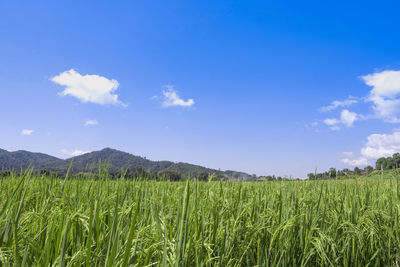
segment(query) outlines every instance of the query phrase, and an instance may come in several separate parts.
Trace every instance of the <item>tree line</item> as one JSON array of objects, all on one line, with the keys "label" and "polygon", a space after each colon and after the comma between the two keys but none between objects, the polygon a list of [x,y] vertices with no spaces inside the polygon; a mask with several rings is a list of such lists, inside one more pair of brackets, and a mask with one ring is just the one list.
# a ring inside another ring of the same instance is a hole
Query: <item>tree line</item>
[{"label": "tree line", "polygon": [[374,170],[381,171],[393,169],[396,169],[400,167],[400,153],[396,153],[389,157],[384,157],[378,158],[375,164],[375,169],[371,166],[367,166],[361,170],[359,167],[356,167],[352,170],[346,168],[342,170],[337,170],[334,168],[330,168],[328,171],[320,173],[310,173],[307,175],[309,180],[332,179],[354,175],[371,174]]},{"label": "tree line", "polygon": [[[192,176],[187,177],[178,171],[165,169],[157,172],[152,172],[141,166],[135,166],[119,171],[110,171],[106,169],[103,170],[108,178],[115,179],[123,177],[127,179],[132,179],[161,180],[178,181],[189,178],[201,181],[225,181],[236,177],[230,177],[221,173],[200,172]],[[400,153],[396,153],[389,157],[384,157],[378,158],[375,164],[375,168],[369,165],[362,169],[356,166],[354,169],[345,168],[341,170],[332,167],[327,171],[320,173],[309,173],[306,177],[310,180],[318,180],[342,178],[355,175],[371,174],[374,170],[381,171],[400,168]],[[298,178],[296,179],[272,175],[256,177],[254,174],[251,180],[267,181],[301,180]],[[52,172],[46,169],[43,169],[38,171],[34,171],[34,173],[44,176],[63,178],[65,176],[56,172]],[[96,178],[96,176],[101,176],[96,172],[80,172],[70,176],[71,177],[87,177]],[[13,171],[7,170],[3,171],[0,171],[0,177],[7,177],[11,175]]]},{"label": "tree line", "polygon": [[378,170],[382,170],[395,169],[400,167],[400,153],[396,153],[391,156],[393,157],[383,157],[379,158],[376,162],[376,169]]}]

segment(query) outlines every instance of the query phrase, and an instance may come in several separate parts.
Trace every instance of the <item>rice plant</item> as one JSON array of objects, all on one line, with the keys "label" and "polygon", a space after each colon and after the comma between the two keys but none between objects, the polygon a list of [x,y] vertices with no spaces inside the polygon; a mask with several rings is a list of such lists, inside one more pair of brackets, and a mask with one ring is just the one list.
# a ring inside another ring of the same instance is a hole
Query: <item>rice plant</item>
[{"label": "rice plant", "polygon": [[398,266],[400,238],[399,214],[400,210],[400,176],[397,172],[354,180],[262,182],[202,182],[190,181],[180,182],[133,180],[120,179],[116,180],[107,179],[106,173],[101,173],[101,179],[79,178],[58,179],[39,176],[28,171],[18,175],[14,173],[0,180],[0,266],[7,266]]}]

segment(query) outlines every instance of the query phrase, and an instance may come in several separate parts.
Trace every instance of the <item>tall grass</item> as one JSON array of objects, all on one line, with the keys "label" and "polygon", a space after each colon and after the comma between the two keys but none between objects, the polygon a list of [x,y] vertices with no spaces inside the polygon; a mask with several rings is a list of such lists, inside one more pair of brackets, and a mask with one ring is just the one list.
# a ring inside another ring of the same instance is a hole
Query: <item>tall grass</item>
[{"label": "tall grass", "polygon": [[27,172],[19,175],[13,175],[0,180],[0,266],[209,266],[398,266],[400,238],[399,214],[400,210],[400,175],[392,172],[381,176],[357,180],[351,180],[253,183],[249,182],[163,182],[128,180],[60,179],[40,177]]}]

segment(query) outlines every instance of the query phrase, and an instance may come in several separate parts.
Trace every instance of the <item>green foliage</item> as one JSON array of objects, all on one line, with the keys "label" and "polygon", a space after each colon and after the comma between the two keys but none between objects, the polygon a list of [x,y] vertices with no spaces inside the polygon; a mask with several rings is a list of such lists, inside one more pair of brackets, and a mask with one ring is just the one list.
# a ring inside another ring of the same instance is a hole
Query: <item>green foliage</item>
[{"label": "green foliage", "polygon": [[392,157],[387,157],[386,160],[386,169],[394,169],[396,167],[395,164],[395,163]]},{"label": "green foliage", "polygon": [[[347,168],[340,170],[336,171],[336,169],[332,168],[327,172],[314,174],[310,173],[307,175],[309,180],[320,180],[324,179],[343,178],[352,178],[354,175],[357,176],[373,173],[374,170],[372,166],[366,166],[362,171],[359,167],[355,167],[353,172]],[[396,153],[391,157],[382,157],[377,160],[375,166],[377,171],[384,170],[396,169],[400,167],[400,153]]]},{"label": "green foliage", "polygon": [[368,174],[369,174],[374,170],[372,166],[367,166],[364,168],[364,172]]},{"label": "green foliage", "polygon": [[376,162],[376,168],[377,170],[386,169],[387,165],[387,163],[386,158],[383,157],[379,158]]},{"label": "green foliage", "polygon": [[202,172],[198,175],[197,179],[200,181],[208,181],[209,179],[209,174],[206,172]]},{"label": "green foliage", "polygon": [[[356,166],[353,171],[349,170],[347,167],[342,170],[337,170],[334,168],[330,168],[329,171],[321,173],[309,173],[307,176],[309,180],[319,180],[339,178],[353,178],[357,176],[364,175],[369,175],[373,173],[374,169],[372,166],[366,166],[363,170]],[[377,160],[375,166],[377,171],[383,170],[387,170],[396,169],[400,167],[400,153],[396,153],[391,157],[382,157]]]},{"label": "green foliage", "polygon": [[391,156],[393,157],[383,157],[379,158],[376,162],[376,169],[379,170],[384,169],[382,170],[396,169],[400,167],[400,153],[396,153]]},{"label": "green foliage", "polygon": [[332,178],[336,178],[336,173],[337,173],[335,168],[330,168],[329,173],[329,177]]},{"label": "green foliage", "polygon": [[131,178],[140,177],[148,179],[157,179],[157,173],[164,170],[179,172],[181,176],[197,177],[202,173],[213,174],[213,173],[231,178],[248,178],[251,176],[243,172],[229,171],[225,172],[187,163],[176,163],[168,161],[152,161],[142,157],[136,156],[120,151],[113,149],[107,148],[102,150],[89,153],[66,160],[62,160],[45,154],[22,151],[10,152],[0,149],[0,170],[15,170],[17,171],[31,167],[39,172],[43,171],[43,174],[48,175],[52,173],[56,173],[61,175],[65,175],[73,158],[73,164],[71,170],[71,174],[82,174],[99,173],[99,162],[105,164],[111,176],[116,177],[120,177],[125,170],[127,170],[126,177]]},{"label": "green foliage", "polygon": [[50,156],[45,154],[39,153],[35,153],[24,151],[17,151],[11,152],[4,150],[0,149],[0,170],[13,170],[20,171],[21,169],[25,170],[30,166],[34,166],[37,170],[44,169],[49,165],[59,160],[58,158]]},{"label": "green foliage", "polygon": [[395,166],[395,168],[399,168],[400,166],[400,153],[396,153],[392,156]]},{"label": "green foliage", "polygon": [[182,174],[176,171],[168,170],[164,170],[159,172],[158,171],[158,176],[161,180],[176,181],[180,181],[182,178]]}]

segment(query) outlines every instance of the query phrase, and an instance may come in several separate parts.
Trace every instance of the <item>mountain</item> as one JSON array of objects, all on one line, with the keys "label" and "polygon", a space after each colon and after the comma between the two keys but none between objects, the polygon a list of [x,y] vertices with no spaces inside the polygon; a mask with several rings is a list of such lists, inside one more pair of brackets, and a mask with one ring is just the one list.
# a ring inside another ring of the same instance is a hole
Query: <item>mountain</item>
[{"label": "mountain", "polygon": [[61,162],[53,162],[47,165],[47,169],[51,171],[55,171],[63,173],[67,170],[72,160],[73,160],[72,168],[73,172],[80,172],[84,171],[97,170],[99,162],[106,165],[110,171],[117,171],[126,169],[132,167],[141,166],[148,170],[152,172],[163,170],[169,167],[175,163],[167,161],[151,161],[142,157],[137,156],[124,152],[109,148],[105,148],[105,149],[88,153],[78,156],[64,160]]},{"label": "mountain", "polygon": [[70,166],[71,161],[73,161],[71,172],[73,173],[93,171],[97,171],[99,162],[106,165],[109,171],[118,171],[140,166],[152,173],[166,170],[179,172],[185,176],[197,176],[201,173],[205,172],[210,174],[215,173],[222,174],[227,177],[232,178],[248,178],[251,176],[243,172],[227,171],[225,172],[200,166],[182,162],[176,163],[169,161],[152,161],[142,157],[133,155],[128,153],[109,148],[85,154],[64,160],[41,153],[35,153],[24,151],[9,152],[5,150],[0,149],[0,170],[7,170],[12,169],[16,170],[25,169],[30,166],[36,170],[41,170],[45,169],[51,172],[57,172],[61,174],[65,174]]},{"label": "mountain", "polygon": [[34,153],[26,151],[19,151],[11,152],[1,149],[0,150],[0,170],[8,170],[12,169],[17,170],[24,170],[30,166],[36,169],[42,169],[49,165],[61,161],[58,158],[41,153]]}]

